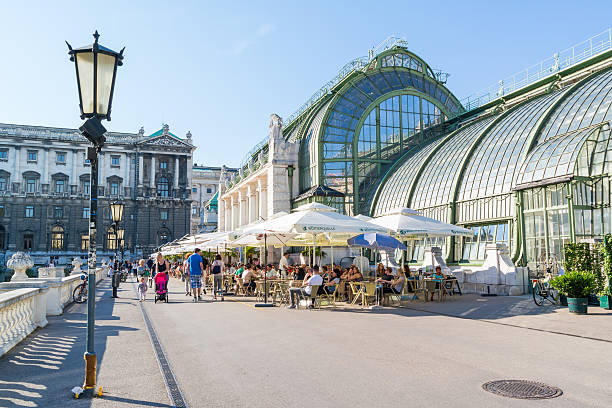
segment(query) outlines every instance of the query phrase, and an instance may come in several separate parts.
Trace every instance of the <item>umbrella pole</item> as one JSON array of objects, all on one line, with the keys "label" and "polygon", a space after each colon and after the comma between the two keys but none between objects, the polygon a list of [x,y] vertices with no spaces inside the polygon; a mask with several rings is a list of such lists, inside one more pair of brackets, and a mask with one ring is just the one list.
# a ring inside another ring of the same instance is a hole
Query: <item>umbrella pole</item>
[{"label": "umbrella pole", "polygon": [[275,305],[272,303],[267,303],[267,272],[266,267],[267,269],[267,235],[268,234],[264,233],[264,245],[263,249],[264,251],[263,256],[263,260],[264,266],[263,264],[264,278],[264,303],[260,303],[253,305],[256,307],[271,307]]}]

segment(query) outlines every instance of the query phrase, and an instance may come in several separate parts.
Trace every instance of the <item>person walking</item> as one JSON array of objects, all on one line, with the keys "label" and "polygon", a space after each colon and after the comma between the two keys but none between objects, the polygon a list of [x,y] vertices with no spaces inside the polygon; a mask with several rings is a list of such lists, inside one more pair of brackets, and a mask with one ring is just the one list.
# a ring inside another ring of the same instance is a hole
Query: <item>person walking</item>
[{"label": "person walking", "polygon": [[200,248],[195,248],[194,252],[187,260],[189,268],[189,272],[191,287],[193,292],[194,302],[201,301],[202,275],[204,269],[203,260],[200,254]]},{"label": "person walking", "polygon": [[169,271],[170,266],[168,261],[164,258],[161,252],[158,252],[156,256],[156,260],[154,264],[153,277],[153,278],[159,273],[168,273]]},{"label": "person walking", "polygon": [[191,254],[187,253],[189,254],[186,254],[185,259],[182,266],[182,274],[183,274],[182,278],[185,283],[185,286],[186,296],[190,296],[192,295],[190,278],[189,269],[189,261],[188,261]]},{"label": "person walking", "polygon": [[225,300],[224,299],[224,294],[222,289],[223,275],[224,263],[221,257],[221,255],[217,254],[215,260],[212,264],[211,269],[211,273],[213,277],[213,296],[216,301],[217,297],[217,293],[220,292],[221,296],[221,301]]},{"label": "person walking", "polygon": [[148,287],[146,281],[144,277],[141,277],[140,280],[138,287],[139,298],[139,302],[142,302],[146,300],[146,294]]}]

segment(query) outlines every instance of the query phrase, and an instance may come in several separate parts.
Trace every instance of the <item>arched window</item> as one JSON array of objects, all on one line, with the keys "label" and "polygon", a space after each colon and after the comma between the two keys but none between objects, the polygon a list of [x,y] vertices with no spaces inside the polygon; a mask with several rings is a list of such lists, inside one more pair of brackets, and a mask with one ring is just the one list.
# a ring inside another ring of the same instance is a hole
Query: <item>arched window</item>
[{"label": "arched window", "polygon": [[164,197],[169,197],[169,185],[168,178],[164,177],[160,177],[158,181],[157,188],[157,192],[159,196]]},{"label": "arched window", "polygon": [[64,228],[60,226],[55,226],[52,228],[51,241],[51,249],[53,250],[60,251],[64,249]]},{"label": "arched window", "polygon": [[1,172],[0,170],[0,191],[9,191],[9,190],[10,173],[7,172],[2,170]]},{"label": "arched window", "polygon": [[162,245],[171,241],[171,238],[169,230],[165,229],[161,229],[158,233],[158,245]]}]

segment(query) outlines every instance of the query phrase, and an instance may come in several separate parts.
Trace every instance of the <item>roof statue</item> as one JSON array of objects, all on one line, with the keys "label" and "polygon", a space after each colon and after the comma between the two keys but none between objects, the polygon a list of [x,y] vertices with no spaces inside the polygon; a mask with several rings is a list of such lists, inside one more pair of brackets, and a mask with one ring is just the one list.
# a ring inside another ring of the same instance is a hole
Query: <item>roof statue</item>
[{"label": "roof statue", "polygon": [[282,118],[276,114],[275,115],[274,113],[270,115],[270,137],[274,140],[280,140],[284,141],[282,133],[282,127],[283,125]]},{"label": "roof statue", "polygon": [[163,124],[162,129],[162,134],[164,135],[168,135],[169,131],[169,125],[167,124]]},{"label": "roof statue", "polygon": [[192,135],[190,131],[188,131],[186,135],[187,140],[191,145],[192,141]]},{"label": "roof statue", "polygon": [[143,135],[144,137],[145,130],[143,126],[141,126],[138,132],[138,135],[142,137]]}]

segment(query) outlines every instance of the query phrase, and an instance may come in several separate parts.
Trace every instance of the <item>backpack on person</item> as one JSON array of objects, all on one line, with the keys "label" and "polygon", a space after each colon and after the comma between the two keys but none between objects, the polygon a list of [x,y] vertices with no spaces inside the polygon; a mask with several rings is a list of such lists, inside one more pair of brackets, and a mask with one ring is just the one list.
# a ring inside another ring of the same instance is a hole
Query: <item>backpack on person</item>
[{"label": "backpack on person", "polygon": [[214,264],[213,262],[212,273],[212,274],[216,274],[214,275],[221,273],[221,265],[215,262]]}]

